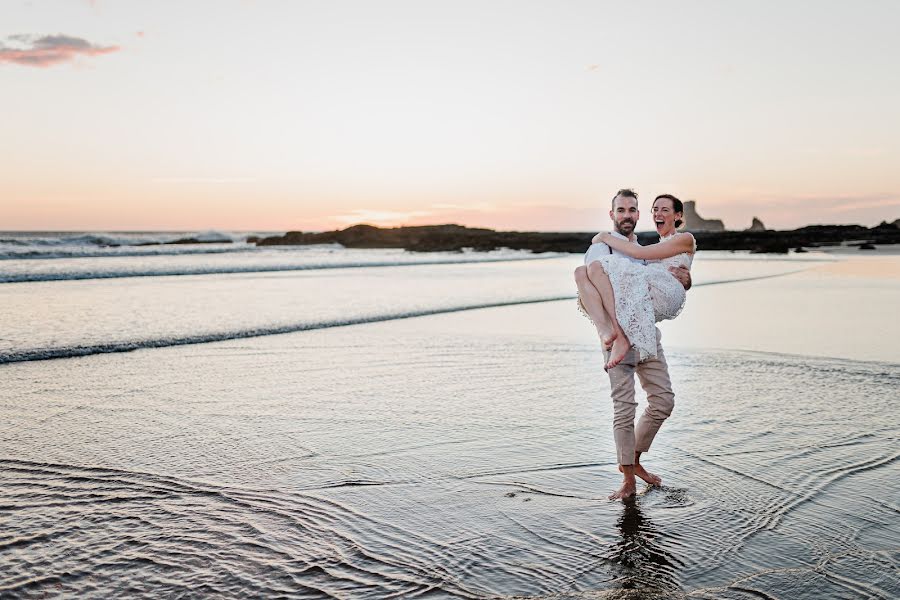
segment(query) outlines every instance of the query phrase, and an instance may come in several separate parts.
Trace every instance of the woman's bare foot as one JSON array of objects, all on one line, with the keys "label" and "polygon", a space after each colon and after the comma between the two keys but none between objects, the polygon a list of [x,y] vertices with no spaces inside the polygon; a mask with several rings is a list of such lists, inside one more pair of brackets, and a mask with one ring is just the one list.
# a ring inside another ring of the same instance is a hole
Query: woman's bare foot
[{"label": "woman's bare foot", "polygon": [[[661,486],[662,481],[660,477],[645,470],[639,463],[635,463],[634,468],[634,475],[652,486]],[[619,466],[620,472],[624,472],[621,466]]]},{"label": "woman's bare foot", "polygon": [[629,342],[625,336],[617,336],[614,341],[610,350],[609,359],[606,366],[607,369],[611,369],[620,363],[625,357],[631,347]]},{"label": "woman's bare foot", "polygon": [[601,341],[605,350],[610,350],[615,340],[618,336],[618,334],[615,330],[609,331],[601,331],[598,327],[598,333],[601,339]]}]

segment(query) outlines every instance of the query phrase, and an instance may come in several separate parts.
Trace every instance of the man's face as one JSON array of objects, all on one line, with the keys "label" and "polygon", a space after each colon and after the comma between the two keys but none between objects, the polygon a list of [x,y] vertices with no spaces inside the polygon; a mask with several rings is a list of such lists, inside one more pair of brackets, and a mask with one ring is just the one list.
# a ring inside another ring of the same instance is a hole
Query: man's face
[{"label": "man's face", "polygon": [[610,212],[610,217],[614,224],[616,231],[624,236],[629,237],[634,231],[639,215],[636,198],[617,196],[614,200],[612,209]]}]

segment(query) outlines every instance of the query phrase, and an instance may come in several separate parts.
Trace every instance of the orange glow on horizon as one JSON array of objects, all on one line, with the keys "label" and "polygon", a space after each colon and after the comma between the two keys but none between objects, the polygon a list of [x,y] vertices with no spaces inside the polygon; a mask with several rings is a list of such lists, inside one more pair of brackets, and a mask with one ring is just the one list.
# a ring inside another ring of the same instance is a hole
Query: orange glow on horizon
[{"label": "orange glow on horizon", "polygon": [[[761,4],[575,3],[563,10],[555,3],[356,2],[328,3],[288,2],[263,10],[256,3],[184,2],[177,17],[157,4],[123,0],[93,10],[87,3],[9,4],[0,33],[0,74],[11,93],[0,95],[0,111],[6,117],[0,147],[0,228],[10,230],[327,230],[364,222],[385,226],[453,223],[504,230],[595,231],[608,227],[607,205],[616,188],[634,187],[645,204],[659,192],[697,201],[700,215],[740,231],[756,216],[770,229],[791,229],[810,224],[875,224],[900,218],[900,119],[900,83],[883,75],[894,71],[900,40],[893,31],[900,9],[889,2],[866,8],[867,28],[847,29],[862,14],[856,5],[828,0],[816,4],[815,27],[809,27],[809,8],[797,2],[771,9]],[[184,24],[206,22],[214,13],[215,27],[197,29]]]}]

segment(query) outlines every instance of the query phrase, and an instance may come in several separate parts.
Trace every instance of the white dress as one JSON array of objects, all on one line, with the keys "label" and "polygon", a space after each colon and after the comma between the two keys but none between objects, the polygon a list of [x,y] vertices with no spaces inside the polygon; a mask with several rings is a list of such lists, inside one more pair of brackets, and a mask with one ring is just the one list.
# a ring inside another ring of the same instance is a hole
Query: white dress
[{"label": "white dress", "polygon": [[[670,266],[683,266],[690,269],[694,253],[682,253],[672,257],[648,262],[646,267],[625,256],[615,254],[592,256],[592,260],[599,260],[608,275],[614,291],[617,319],[632,345],[640,352],[640,360],[656,356],[657,340],[655,322],[676,318],[684,306],[686,295],[685,289],[669,270]],[[678,234],[673,234],[659,240],[664,241]]]}]

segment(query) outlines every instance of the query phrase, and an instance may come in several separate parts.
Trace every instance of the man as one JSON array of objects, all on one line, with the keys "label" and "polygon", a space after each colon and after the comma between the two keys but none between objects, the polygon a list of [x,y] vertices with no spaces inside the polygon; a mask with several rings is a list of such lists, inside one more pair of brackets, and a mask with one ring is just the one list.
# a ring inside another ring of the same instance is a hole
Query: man
[{"label": "man", "polygon": [[[657,432],[674,407],[674,397],[665,356],[660,342],[661,333],[657,327],[657,355],[640,362],[638,351],[632,347],[621,362],[608,370],[614,411],[614,437],[616,445],[619,469],[624,475],[623,485],[608,498],[626,500],[636,494],[636,476],[652,485],[661,485],[661,478],[647,471],[640,463],[640,455],[648,451]],[[621,189],[613,198],[610,214],[615,230],[614,234],[637,244],[634,230],[639,217],[637,194],[629,189]],[[606,244],[598,243],[591,246],[585,256],[586,266],[579,266],[574,273],[579,288],[592,284],[591,280],[602,276],[602,266],[597,262],[591,262],[594,256],[613,252]],[[648,405],[635,430],[634,420],[636,409],[634,377],[636,373],[648,398]],[[691,287],[690,270],[683,268],[671,268],[672,273],[687,290]],[[605,313],[591,314],[593,319],[606,319]],[[600,326],[610,331],[609,322]],[[608,359],[609,348],[604,347],[604,353]]]}]

